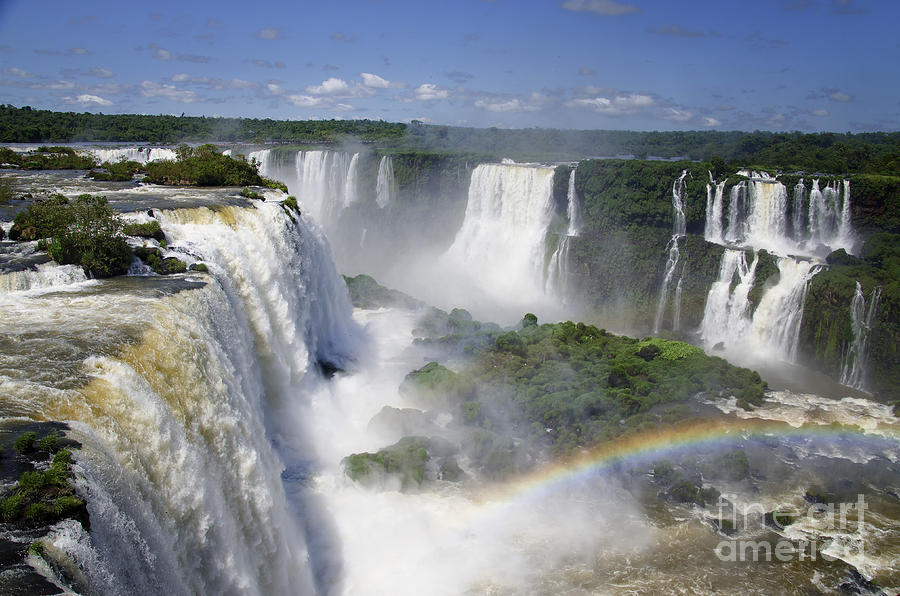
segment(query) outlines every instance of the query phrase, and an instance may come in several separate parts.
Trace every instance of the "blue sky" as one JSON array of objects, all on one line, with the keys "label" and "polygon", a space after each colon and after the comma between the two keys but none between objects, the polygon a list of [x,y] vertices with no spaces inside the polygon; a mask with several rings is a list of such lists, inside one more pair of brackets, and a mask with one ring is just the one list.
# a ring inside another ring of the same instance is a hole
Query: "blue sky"
[{"label": "blue sky", "polygon": [[66,111],[266,117],[280,119],[365,118],[468,126],[590,128],[650,130],[772,130],[839,131],[900,130],[900,40],[895,31],[900,19],[900,2],[889,0],[678,1],[674,0],[336,0],[331,2],[119,1],[0,0],[0,102]]}]

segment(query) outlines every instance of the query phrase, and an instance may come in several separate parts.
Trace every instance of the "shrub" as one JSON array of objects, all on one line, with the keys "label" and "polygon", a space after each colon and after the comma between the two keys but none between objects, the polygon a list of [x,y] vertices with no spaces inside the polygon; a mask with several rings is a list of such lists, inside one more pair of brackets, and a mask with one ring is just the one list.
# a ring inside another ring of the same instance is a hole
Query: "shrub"
[{"label": "shrub", "polygon": [[165,236],[157,220],[153,220],[146,223],[126,223],[123,228],[123,232],[128,236],[132,236],[146,238],[152,238],[160,241],[165,240]]},{"label": "shrub", "polygon": [[15,450],[20,454],[23,454],[34,450],[34,443],[37,438],[37,434],[31,430],[22,434],[15,440],[14,445]]}]

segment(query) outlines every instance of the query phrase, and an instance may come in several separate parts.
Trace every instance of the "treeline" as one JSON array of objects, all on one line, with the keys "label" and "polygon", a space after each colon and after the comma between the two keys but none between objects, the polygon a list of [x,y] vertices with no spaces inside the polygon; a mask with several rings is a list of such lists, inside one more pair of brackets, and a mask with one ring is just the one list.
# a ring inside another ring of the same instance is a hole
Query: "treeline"
[{"label": "treeline", "polygon": [[36,110],[27,106],[20,108],[8,104],[0,106],[0,142],[71,142],[88,141],[170,143],[186,141],[257,142],[274,140],[300,142],[335,142],[345,137],[353,137],[364,141],[383,142],[403,138],[406,128],[405,124],[366,120],[332,120],[292,121],[264,119],[123,114],[114,115]]},{"label": "treeline", "polygon": [[167,143],[186,141],[259,142],[274,141],[291,143],[334,144],[351,138],[395,150],[412,150],[433,152],[468,151],[521,160],[546,161],[578,160],[591,157],[632,156],[639,159],[654,157],[668,159],[709,160],[715,157],[736,164],[836,174],[862,173],[900,175],[900,132],[842,133],[677,131],[655,132],[588,130],[471,128],[429,125],[414,120],[410,125],[368,120],[334,120],[292,121],[265,119],[92,114],[41,110],[3,105],[0,109],[0,142],[54,142],[109,141]]}]

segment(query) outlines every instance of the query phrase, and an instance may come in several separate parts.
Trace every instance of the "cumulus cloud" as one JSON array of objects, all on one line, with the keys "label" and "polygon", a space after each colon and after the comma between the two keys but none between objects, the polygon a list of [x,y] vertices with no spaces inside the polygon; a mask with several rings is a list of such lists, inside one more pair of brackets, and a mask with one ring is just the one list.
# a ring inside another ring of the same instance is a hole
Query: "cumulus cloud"
[{"label": "cumulus cloud", "polygon": [[713,117],[703,117],[702,122],[703,126],[708,127],[716,127],[721,125],[721,121]]},{"label": "cumulus cloud", "polygon": [[428,83],[423,83],[414,90],[415,98],[422,101],[427,101],[445,99],[449,98],[449,91],[441,88],[434,84]]},{"label": "cumulus cloud", "polygon": [[89,75],[100,78],[114,78],[115,74],[111,71],[104,68],[96,67],[89,70],[88,73]]},{"label": "cumulus cloud", "polygon": [[145,97],[160,97],[174,101],[184,103],[191,103],[203,100],[197,93],[191,90],[187,90],[179,89],[173,85],[162,83],[158,83],[145,80],[140,83],[141,95]]},{"label": "cumulus cloud", "polygon": [[308,95],[293,94],[286,97],[289,102],[299,107],[314,107],[322,105],[325,101],[324,98],[308,96]]},{"label": "cumulus cloud", "polygon": [[812,115],[819,117],[826,117],[830,115],[830,113],[828,109],[818,109],[810,111]]},{"label": "cumulus cloud", "polygon": [[598,15],[607,16],[617,16],[625,14],[642,12],[640,8],[634,5],[615,2],[614,0],[565,0],[560,6],[565,10],[576,12],[590,12]]},{"label": "cumulus cloud", "polygon": [[364,73],[360,73],[364,86],[377,89],[400,88],[404,88],[406,85],[400,82],[392,82],[372,73]]},{"label": "cumulus cloud", "polygon": [[333,77],[327,79],[318,85],[311,85],[306,87],[306,93],[313,95],[336,95],[348,93],[350,88],[347,82],[342,79]]},{"label": "cumulus cloud", "polygon": [[[607,115],[623,115],[634,114],[656,105],[655,97],[647,94],[631,93],[629,94],[618,94],[611,97],[600,95],[594,97],[576,98],[567,102],[566,106],[588,109],[595,112]],[[588,91],[596,91],[594,87],[589,87]]]},{"label": "cumulus cloud", "polygon": [[256,34],[257,38],[265,40],[272,40],[277,39],[281,36],[281,32],[279,29],[272,27],[267,27],[258,30]]},{"label": "cumulus cloud", "polygon": [[75,97],[64,97],[63,100],[68,103],[72,104],[76,104],[84,106],[111,106],[115,104],[111,101],[96,95],[88,94],[82,94]]},{"label": "cumulus cloud", "polygon": [[693,117],[693,113],[689,111],[672,107],[667,107],[662,110],[661,114],[664,119],[682,122],[688,121]]},{"label": "cumulus cloud", "polygon": [[828,94],[828,98],[833,101],[838,102],[849,102],[853,100],[853,96],[848,94],[841,91],[835,91]]},{"label": "cumulus cloud", "polygon": [[85,48],[81,47],[80,47],[70,48],[69,53],[73,55],[87,55],[91,53]]},{"label": "cumulus cloud", "polygon": [[235,78],[227,80],[216,77],[192,76],[185,73],[176,73],[170,77],[170,81],[178,83],[186,82],[205,87],[211,90],[217,90],[250,89],[259,87],[259,84],[249,81],[243,79]]},{"label": "cumulus cloud", "polygon": [[518,99],[515,98],[511,99],[479,99],[473,103],[478,108],[493,112],[529,112],[538,111],[541,107],[524,103]]}]

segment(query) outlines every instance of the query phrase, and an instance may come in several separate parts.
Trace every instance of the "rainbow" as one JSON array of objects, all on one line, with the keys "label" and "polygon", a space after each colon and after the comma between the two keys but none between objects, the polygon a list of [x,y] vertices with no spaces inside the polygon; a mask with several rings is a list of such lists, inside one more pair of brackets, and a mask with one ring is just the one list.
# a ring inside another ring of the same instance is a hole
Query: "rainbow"
[{"label": "rainbow", "polygon": [[564,487],[621,465],[634,465],[676,455],[699,448],[722,447],[752,438],[777,437],[886,440],[900,443],[900,429],[893,425],[879,429],[878,434],[868,433],[855,426],[808,424],[798,427],[793,427],[783,422],[760,419],[724,419],[695,421],[627,435],[601,444],[588,451],[556,461],[505,483],[484,490],[477,499],[487,506],[540,498]]}]

